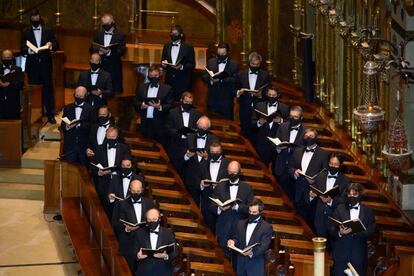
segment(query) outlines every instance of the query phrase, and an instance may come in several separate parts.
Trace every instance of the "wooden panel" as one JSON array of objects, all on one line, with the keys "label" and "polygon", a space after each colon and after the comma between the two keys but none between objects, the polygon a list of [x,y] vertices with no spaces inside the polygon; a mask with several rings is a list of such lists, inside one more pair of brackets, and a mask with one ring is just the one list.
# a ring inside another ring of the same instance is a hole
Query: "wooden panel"
[{"label": "wooden panel", "polygon": [[0,135],[1,139],[0,148],[0,166],[5,167],[19,167],[22,153],[22,145],[21,140],[22,136],[21,125],[21,120],[0,120]]},{"label": "wooden panel", "polygon": [[414,274],[414,247],[400,246],[395,246],[396,255],[399,257],[400,262],[398,271],[396,275],[399,276],[404,276],[409,275],[413,276]]}]

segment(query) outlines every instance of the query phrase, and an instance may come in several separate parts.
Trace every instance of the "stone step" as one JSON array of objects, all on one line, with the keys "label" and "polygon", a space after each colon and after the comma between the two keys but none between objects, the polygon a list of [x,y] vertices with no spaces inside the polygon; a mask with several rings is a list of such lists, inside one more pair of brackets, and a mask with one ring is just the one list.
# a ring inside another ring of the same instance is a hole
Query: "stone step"
[{"label": "stone step", "polygon": [[36,184],[43,185],[44,183],[44,170],[42,169],[24,168],[0,168],[0,183],[17,183],[32,184]]},{"label": "stone step", "polygon": [[59,156],[60,142],[54,141],[40,141],[33,146],[33,147],[28,149],[23,155],[21,161],[21,168],[39,168],[44,169],[44,160],[56,160]]},{"label": "stone step", "polygon": [[55,116],[56,124],[52,125],[53,124],[48,123],[41,128],[39,132],[39,139],[44,140],[60,140],[61,138],[59,128],[61,121],[62,112],[59,113],[59,114]]},{"label": "stone step", "polygon": [[0,198],[16,199],[35,200],[39,200],[43,201],[44,199],[44,186],[42,185],[33,184],[19,183],[0,183]]}]

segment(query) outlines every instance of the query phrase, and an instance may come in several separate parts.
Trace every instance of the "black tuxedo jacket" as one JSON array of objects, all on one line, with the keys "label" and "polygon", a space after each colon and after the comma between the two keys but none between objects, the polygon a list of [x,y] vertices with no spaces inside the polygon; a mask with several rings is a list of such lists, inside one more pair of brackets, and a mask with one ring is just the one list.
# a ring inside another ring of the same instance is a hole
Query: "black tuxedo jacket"
[{"label": "black tuxedo jacket", "polygon": [[[112,87],[114,92],[122,92],[122,65],[121,58],[125,52],[125,36],[116,29],[114,29],[110,44],[118,43],[118,45],[112,49],[109,56],[105,55],[101,55],[102,63],[102,69],[110,73],[112,78]],[[94,35],[93,41],[102,45],[104,44],[104,31],[100,31]],[[96,52],[92,46],[90,48],[90,53]]]},{"label": "black tuxedo jacket", "polygon": [[[112,93],[112,81],[111,74],[106,71],[102,69],[99,69],[96,83],[96,87],[102,91],[102,97],[97,96],[89,93],[87,100],[92,106],[96,109],[106,104],[107,99]],[[81,72],[78,81],[78,86],[83,86],[87,88],[88,92],[91,92],[93,89],[91,78],[91,70],[86,72]]]},{"label": "black tuxedo jacket", "polygon": [[[257,97],[253,96],[249,93],[245,93],[239,96],[240,111],[241,109],[242,111],[242,107],[251,109],[251,103],[255,104],[265,98],[265,94],[263,92],[262,97],[262,99],[260,99]],[[249,89],[250,88],[249,81],[249,70],[248,68],[243,70],[238,73],[237,78],[236,88],[238,89],[245,88]],[[265,71],[261,69],[260,68],[258,75],[256,83],[254,89],[258,89],[264,85],[270,85],[271,81],[269,74]]]},{"label": "black tuxedo jacket", "polygon": [[[168,85],[160,84],[158,90],[157,97],[161,103],[162,109],[161,111],[154,109],[153,127],[163,127],[163,123],[167,114],[171,108],[173,103],[173,96],[171,91],[171,87]],[[140,113],[141,117],[141,121],[149,120],[146,117],[147,109],[141,109],[141,105],[143,101],[147,98],[148,91],[150,84],[148,83],[144,83],[137,87],[135,98],[133,103],[137,113]],[[159,123],[155,123],[155,121]]]},{"label": "black tuxedo jacket", "polygon": [[98,146],[97,135],[98,130],[99,128],[99,124],[93,124],[90,129],[89,140],[88,144],[88,148],[92,149],[94,152]]},{"label": "black tuxedo jacket", "polygon": [[[269,128],[269,123],[267,122],[261,126],[259,128],[257,124],[259,118],[256,111],[252,111],[252,127],[254,135],[254,145],[259,155],[265,163],[265,164],[269,164],[276,154],[274,144],[266,137],[276,137],[276,135],[279,125],[278,123],[273,123],[271,128]],[[277,109],[281,114],[284,121],[289,115],[289,107],[279,101]],[[267,101],[258,102],[255,106],[255,109],[267,114],[268,110],[268,105]]]},{"label": "black tuxedo jacket", "polygon": [[[343,270],[347,268],[347,262],[351,262],[359,275],[366,275],[367,259],[367,241],[375,232],[376,226],[374,212],[370,207],[360,204],[360,209],[359,218],[366,227],[365,231],[340,237],[338,232],[338,228],[332,223],[330,223],[329,231],[334,239],[334,244],[333,255],[335,275],[343,275]],[[350,209],[344,204],[340,204],[334,211],[332,217],[340,221],[350,220]]]},{"label": "black tuxedo jacket", "polygon": [[[275,175],[279,176],[285,173],[289,165],[294,149],[282,149],[277,155],[276,160],[273,171]],[[278,128],[276,133],[276,137],[283,141],[289,141],[290,137],[290,122],[283,122]],[[294,143],[294,144],[298,146],[303,146],[303,138],[304,132],[307,128],[301,123]]]},{"label": "black tuxedo jacket", "polygon": [[[127,196],[127,198],[123,200],[118,202],[117,210],[113,212],[112,220],[112,224],[114,228],[119,241],[121,254],[133,254],[135,251],[135,247],[133,246],[134,238],[136,231],[132,232],[125,232],[125,228],[124,224],[119,220],[121,219],[133,223],[137,223],[136,215],[131,198]],[[141,197],[142,202],[141,205],[141,221],[145,221],[146,217],[146,212],[151,209],[155,207],[152,199]],[[120,184],[122,188],[122,181]]]},{"label": "black tuxedo jacket", "polygon": [[[195,57],[194,50],[193,46],[185,42],[181,42],[180,49],[176,61],[183,65],[183,70],[177,70],[170,66],[166,66],[166,74],[165,83],[170,85],[175,93],[179,93],[192,90],[192,85],[191,78],[192,72],[195,67]],[[172,63],[171,52],[172,42],[164,44],[163,48],[162,53],[161,61],[166,60],[170,63]]]},{"label": "black tuxedo jacket", "polygon": [[[52,61],[51,54],[49,50],[40,51],[38,54],[34,53],[29,55],[29,49],[26,45],[26,41],[30,41],[33,45],[37,46],[36,39],[31,25],[22,31],[21,40],[21,54],[26,56],[26,65],[25,70],[29,75],[35,71],[41,70],[45,72],[52,73]],[[55,36],[52,29],[41,24],[41,45],[38,46],[44,46],[48,42],[52,42],[52,50],[55,51],[58,49],[58,44]]]},{"label": "black tuxedo jacket", "polygon": [[[107,194],[114,193],[117,197],[125,199],[124,198],[123,179],[122,175],[120,172],[119,174],[112,176],[112,177],[109,184]],[[129,182],[132,178],[137,176],[137,174],[133,172],[129,180]],[[126,192],[126,197],[130,196],[129,195],[128,189]]]},{"label": "black tuxedo jacket", "polygon": [[[230,160],[224,157],[223,157],[219,160],[221,160],[218,173],[217,176],[217,181],[228,177],[227,169],[230,162]],[[202,180],[206,179],[211,180],[210,165],[211,160],[210,158],[204,162],[203,161],[200,165],[201,171],[201,176]],[[205,192],[208,189],[213,189],[210,187],[204,189]]]},{"label": "black tuxedo jacket", "polygon": [[[306,172],[304,172],[307,176],[312,176],[320,172],[322,169],[327,168],[328,162],[328,153],[318,146],[317,146],[308,166]],[[306,147],[296,147],[293,153],[289,171],[292,176],[293,176],[295,170],[297,169],[301,169],[301,163],[303,155],[305,151]]]},{"label": "black tuxedo jacket", "polygon": [[[12,64],[10,68],[10,72],[15,72],[19,74],[18,80],[11,82],[9,86],[5,87],[0,87],[0,106],[1,104],[0,118],[5,119],[20,119],[20,91],[23,87],[23,82],[24,76],[22,72],[21,68],[13,64]],[[4,74],[5,67],[0,65],[0,75]]]},{"label": "black tuxedo jacket", "polygon": [[[166,260],[154,258],[147,258],[142,260],[138,260],[136,275],[149,276],[157,275],[160,276],[168,276],[173,274],[173,263],[174,259],[178,256],[178,250],[174,250],[174,251],[167,255],[170,257]],[[134,245],[136,254],[137,254],[141,248],[151,248],[150,235],[148,228],[144,227],[146,228],[139,229],[136,233],[134,241]],[[170,244],[176,242],[173,232],[171,229],[160,226],[159,231],[157,243],[157,249],[161,246]]]},{"label": "black tuxedo jacket", "polygon": [[[239,69],[239,65],[229,58],[227,61],[224,70],[226,77],[220,78],[218,82],[211,84],[210,80],[210,76],[206,71],[202,76],[203,80],[207,83],[208,87],[208,97],[207,102],[208,106],[217,105],[217,101],[218,102],[226,103],[226,106],[232,106],[235,93],[235,88],[237,76]],[[218,72],[218,62],[217,58],[212,58],[207,61],[207,68],[215,73]]]},{"label": "black tuxedo jacket", "polygon": [[[80,121],[79,126],[66,130],[66,123],[62,121],[60,126],[62,131],[64,134],[64,153],[66,154],[75,149],[79,147],[79,149],[85,151],[88,145],[90,126],[96,121],[95,114],[91,105],[87,103],[84,103],[80,117]],[[76,118],[75,113],[75,103],[70,103],[72,104],[65,105],[63,109],[63,113],[62,117],[66,117],[70,120],[74,120]]]},{"label": "black tuxedo jacket", "polygon": [[[316,206],[314,225],[318,235],[322,235],[325,237],[327,236],[328,226],[328,219],[327,217],[332,215],[333,210],[340,204],[344,203],[345,195],[344,193],[346,188],[350,182],[349,178],[342,174],[343,173],[338,173],[334,186],[339,186],[339,194],[332,198],[333,201],[331,206],[324,204],[320,198],[315,198],[309,203]],[[314,184],[319,190],[324,191],[326,190],[326,185],[328,173],[324,171],[316,178],[316,182]]]},{"label": "black tuxedo jacket", "polygon": [[[175,141],[178,140],[178,141],[182,140],[180,135],[176,132],[184,126],[183,118],[182,115],[181,106],[176,108],[170,110],[170,111],[167,117],[166,125],[166,129],[169,136],[169,137]],[[190,111],[190,113],[188,127],[192,128],[196,128],[196,124],[198,120],[201,116],[202,115],[197,109],[193,108]]]}]

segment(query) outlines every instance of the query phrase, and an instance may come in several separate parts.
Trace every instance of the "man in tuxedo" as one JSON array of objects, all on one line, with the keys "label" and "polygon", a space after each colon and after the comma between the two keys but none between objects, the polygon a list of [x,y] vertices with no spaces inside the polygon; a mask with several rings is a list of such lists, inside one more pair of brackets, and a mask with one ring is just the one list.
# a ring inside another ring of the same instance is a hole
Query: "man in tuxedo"
[{"label": "man in tuxedo", "polygon": [[173,100],[171,89],[169,85],[160,84],[160,68],[154,65],[149,68],[148,77],[149,83],[143,83],[137,88],[134,106],[137,113],[140,114],[141,122],[141,132],[144,137],[154,139],[161,142],[161,139],[164,135],[165,123],[166,115],[172,106]]},{"label": "man in tuxedo", "polygon": [[[28,74],[29,84],[40,84],[43,86],[42,97],[42,114],[48,116],[48,122],[52,124],[57,123],[54,117],[55,113],[52,74],[53,70],[52,63],[51,51],[57,51],[58,45],[53,30],[41,24],[41,17],[38,9],[34,9],[31,13],[31,25],[23,30],[21,37],[21,54],[26,56],[26,65],[25,70]],[[38,48],[46,45],[47,49],[41,50],[37,53],[35,52],[27,46],[27,41]]]},{"label": "man in tuxedo", "polygon": [[201,163],[205,162],[208,158],[208,151],[209,145],[213,142],[218,142],[219,140],[217,137],[209,133],[209,130],[211,126],[211,122],[207,116],[201,116],[197,122],[197,132],[195,133],[188,134],[187,143],[187,150],[183,158],[186,163],[185,165],[184,178],[184,182],[189,192],[198,206],[200,205],[200,190],[199,186],[201,179]]},{"label": "man in tuxedo", "polygon": [[110,109],[106,106],[103,106],[98,109],[98,119],[97,123],[92,125],[90,129],[90,132],[88,146],[86,150],[86,155],[90,158],[94,156],[95,154],[96,149],[99,145],[103,144],[105,138],[106,132],[111,123],[110,121],[111,117]]},{"label": "man in tuxedo", "polygon": [[91,45],[90,51],[91,53],[96,52],[101,56],[102,64],[102,69],[110,73],[112,81],[112,89],[115,93],[119,93],[123,92],[122,83],[122,63],[121,58],[125,51],[125,36],[115,28],[115,20],[111,14],[104,14],[101,19],[102,25],[103,30],[97,33],[93,38],[93,42],[106,47],[114,45],[108,48],[98,47]]},{"label": "man in tuxedo", "polygon": [[17,120],[20,119],[20,91],[22,88],[24,83],[23,82],[24,77],[21,68],[13,64],[13,59],[14,59],[12,51],[7,49],[3,51],[1,57],[2,65],[0,68],[0,75],[4,75],[9,74],[11,76],[15,74],[12,81],[0,80],[0,119],[13,119]]},{"label": "man in tuxedo", "polygon": [[107,104],[107,99],[112,93],[112,79],[110,73],[102,69],[101,68],[101,56],[97,53],[92,53],[90,61],[90,71],[82,72],[79,74],[78,84],[87,88],[88,92],[87,102],[91,104],[96,110],[103,106]]},{"label": "man in tuxedo", "polygon": [[[212,202],[210,204],[210,212],[218,216],[216,226],[216,234],[218,238],[219,244],[223,249],[227,249],[227,242],[230,237],[232,227],[241,219],[245,219],[248,215],[248,205],[253,199],[253,189],[246,183],[240,180],[240,174],[241,166],[239,162],[235,161],[231,161],[228,166],[227,171],[229,181],[218,184],[214,190],[212,197],[218,199],[222,202],[224,202],[230,199],[240,199],[240,202],[223,207],[218,206]],[[230,257],[230,251],[225,250],[227,256]]]},{"label": "man in tuxedo", "polygon": [[[302,125],[303,111],[300,106],[291,106],[289,113],[289,118],[279,126],[276,133],[276,137],[283,142],[288,142],[296,146],[303,146],[303,137],[306,126]],[[293,181],[290,175],[287,173],[292,155],[294,151],[294,147],[280,146],[276,146],[276,152],[272,152],[276,155],[272,158],[276,160],[273,165],[273,173],[276,177],[279,183],[283,189],[287,194],[292,201],[294,200],[294,188]]]},{"label": "man in tuxedo", "polygon": [[235,92],[235,85],[239,66],[234,61],[229,58],[229,45],[226,43],[220,43],[217,48],[217,56],[208,60],[206,68],[214,73],[223,72],[216,77],[211,77],[208,72],[205,72],[202,77],[208,86],[207,107],[212,111],[222,115],[225,119],[233,120],[233,100]]},{"label": "man in tuxedo", "polygon": [[212,142],[209,147],[209,152],[208,159],[200,164],[201,168],[201,180],[199,188],[201,192],[200,207],[202,213],[205,221],[212,231],[215,232],[216,223],[216,219],[217,215],[209,211],[209,207],[211,203],[210,197],[212,197],[216,185],[207,183],[205,180],[208,180],[217,182],[223,179],[227,178],[227,170],[230,160],[224,157],[222,147],[219,142]]},{"label": "man in tuxedo", "polygon": [[74,96],[74,102],[65,106],[64,105],[62,118],[68,118],[72,123],[68,124],[62,121],[60,127],[64,135],[64,142],[62,159],[73,162],[76,162],[85,165],[89,162],[86,157],[86,149],[88,145],[90,126],[95,122],[95,118],[92,106],[85,102],[87,94],[86,87],[80,86],[75,89]]},{"label": "man in tuxedo", "polygon": [[176,243],[173,231],[170,229],[160,225],[160,212],[156,209],[150,209],[146,214],[147,227],[142,228],[138,230],[135,236],[135,243],[134,243],[137,254],[138,261],[136,275],[145,276],[151,276],[155,275],[160,276],[173,276],[173,261],[178,255],[178,251],[174,245],[174,250],[169,253],[165,251],[162,253],[155,253],[153,257],[146,255],[142,252],[142,248],[147,248],[156,249],[162,246]]},{"label": "man in tuxedo", "polygon": [[[118,205],[117,212],[113,214],[112,220],[114,229],[118,239],[121,254],[125,257],[133,274],[136,270],[136,249],[134,246],[135,235],[138,229],[144,227],[143,225],[139,226],[132,226],[120,221],[120,219],[132,223],[138,223],[145,222],[145,215],[149,209],[154,208],[153,200],[148,198],[143,197],[144,189],[143,179],[138,176],[132,176],[132,171],[130,167],[129,178],[130,176],[131,180],[126,181],[129,185],[128,191],[130,196],[120,201]],[[122,168],[121,170],[126,172],[126,168]]]},{"label": "man in tuxedo", "polygon": [[182,41],[183,37],[183,28],[179,25],[175,25],[171,27],[170,37],[172,42],[164,44],[162,52],[161,63],[166,72],[165,82],[172,87],[174,98],[175,101],[179,101],[183,92],[192,90],[192,72],[195,67],[195,55],[193,46]]},{"label": "man in tuxedo", "polygon": [[260,199],[254,198],[249,205],[249,211],[248,219],[244,219],[239,221],[232,230],[231,238],[227,242],[227,246],[232,247],[234,246],[238,248],[243,249],[257,243],[259,244],[245,253],[237,255],[237,267],[236,271],[238,276],[256,276],[265,275],[265,253],[269,247],[272,239],[273,229],[271,225],[262,218],[264,208],[264,204]]},{"label": "man in tuxedo", "polygon": [[260,68],[262,60],[262,57],[256,52],[252,52],[249,56],[249,68],[243,70],[238,73],[236,86],[238,90],[237,89],[236,97],[238,98],[239,106],[239,115],[240,125],[242,132],[251,142],[253,138],[251,130],[251,118],[253,110],[254,105],[258,102],[262,100],[262,94],[254,95],[246,90],[257,90],[263,86],[270,85],[271,81],[268,73]]},{"label": "man in tuxedo", "polygon": [[179,107],[171,109],[167,117],[166,126],[166,130],[168,135],[167,150],[172,163],[175,167],[182,178],[184,175],[184,166],[185,162],[183,157],[186,152],[187,148],[187,135],[178,133],[183,127],[187,127],[192,129],[196,129],[196,123],[199,119],[201,117],[201,113],[192,107],[193,101],[193,95],[189,92],[184,92],[181,97],[181,103]]},{"label": "man in tuxedo", "polygon": [[276,115],[268,119],[264,116],[257,112],[252,112],[252,121],[254,144],[257,152],[267,167],[272,162],[276,155],[274,154],[275,149],[274,145],[267,137],[275,138],[279,125],[285,121],[289,115],[289,107],[286,105],[278,101],[280,95],[275,87],[268,87],[266,91],[266,100],[256,103],[254,109],[255,109],[265,114],[272,114],[276,112]]},{"label": "man in tuxedo", "polygon": [[350,262],[353,266],[358,274],[362,276],[366,275],[368,257],[367,246],[367,241],[375,232],[376,226],[374,212],[370,207],[361,204],[361,198],[363,194],[363,188],[361,184],[357,183],[350,183],[345,191],[346,195],[346,200],[345,204],[340,204],[334,211],[332,217],[341,222],[352,219],[360,219],[366,228],[366,230],[357,233],[353,233],[351,228],[345,228],[343,225],[338,227],[331,223],[329,230],[334,239],[333,261],[334,259],[334,275],[339,276],[344,275],[344,271],[347,267],[347,263]]},{"label": "man in tuxedo", "polygon": [[[118,174],[117,174],[112,177],[108,187],[107,196],[108,200],[113,204],[121,201],[116,200],[126,199],[129,195],[129,186],[130,182],[133,178],[137,177],[135,169],[133,157],[126,154],[122,159]],[[114,212],[112,218],[115,214]]]},{"label": "man in tuxedo", "polygon": [[104,141],[101,145],[97,146],[95,154],[92,158],[92,162],[95,164],[101,164],[103,168],[110,168],[102,170],[92,165],[92,169],[95,181],[95,185],[97,193],[101,200],[101,202],[108,216],[112,213],[111,205],[109,203],[107,199],[107,194],[108,188],[112,178],[119,173],[119,170],[123,157],[130,154],[130,150],[128,145],[119,142],[119,129],[114,126],[109,126],[106,131],[106,135]]},{"label": "man in tuxedo", "polygon": [[317,237],[324,237],[328,239],[328,250],[332,249],[333,244],[328,233],[328,229],[329,221],[328,217],[332,215],[333,210],[340,204],[344,202],[345,189],[351,181],[345,175],[341,173],[341,169],[343,161],[341,155],[337,153],[332,153],[329,157],[329,161],[327,171],[322,172],[316,179],[314,186],[321,191],[327,191],[338,185],[338,193],[334,196],[318,196],[311,188],[308,199],[310,205],[316,206],[314,223],[313,224]]},{"label": "man in tuxedo", "polygon": [[309,128],[305,130],[303,138],[304,147],[296,147],[293,153],[289,171],[290,175],[295,179],[295,192],[294,203],[299,212],[308,223],[309,225],[313,225],[314,215],[314,210],[309,208],[309,205],[305,204],[309,195],[309,184],[313,185],[316,180],[311,178],[318,174],[323,170],[327,168],[328,162],[328,154],[317,145],[317,137],[318,133],[314,128]]}]

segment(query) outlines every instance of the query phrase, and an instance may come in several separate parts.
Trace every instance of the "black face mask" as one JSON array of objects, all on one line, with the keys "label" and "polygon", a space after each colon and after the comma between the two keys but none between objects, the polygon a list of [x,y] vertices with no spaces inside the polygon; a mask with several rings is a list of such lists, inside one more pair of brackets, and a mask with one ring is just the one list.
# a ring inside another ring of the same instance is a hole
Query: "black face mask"
[{"label": "black face mask", "polygon": [[108,146],[112,147],[116,146],[118,139],[106,139],[107,141]]},{"label": "black face mask", "polygon": [[188,104],[182,103],[181,105],[184,111],[189,112],[192,108],[192,104]]},{"label": "black face mask", "polygon": [[99,116],[98,118],[98,122],[100,126],[107,124],[109,120],[109,116]]},{"label": "black face mask", "polygon": [[290,125],[291,126],[295,126],[301,123],[301,119],[293,118],[294,117],[289,117]]},{"label": "black face mask", "polygon": [[115,25],[112,23],[108,24],[103,24],[102,27],[105,31],[108,31]]},{"label": "black face mask", "polygon": [[173,42],[178,40],[181,39],[181,35],[179,34],[170,34],[171,41],[173,41]]},{"label": "black face mask", "polygon": [[2,59],[2,64],[7,67],[11,66],[13,62],[13,60],[9,59]]},{"label": "black face mask", "polygon": [[259,218],[261,216],[260,213],[258,214],[254,214],[256,215],[250,214],[249,214],[248,218],[248,222],[252,222]]},{"label": "black face mask", "polygon": [[208,129],[206,129],[199,128],[197,129],[197,133],[199,136],[203,136],[207,134],[208,134]]},{"label": "black face mask", "polygon": [[132,193],[130,194],[132,199],[134,200],[132,201],[136,201],[135,202],[140,200],[141,198],[141,193]]},{"label": "black face mask", "polygon": [[304,139],[304,145],[308,147],[313,145],[316,144],[317,140],[318,139],[314,138],[309,137],[309,138]]},{"label": "black face mask", "polygon": [[228,55],[217,55],[217,59],[220,61],[225,61],[227,59]]},{"label": "black face mask", "polygon": [[36,28],[39,27],[40,23],[40,20],[32,20],[31,22],[32,26]]},{"label": "black face mask", "polygon": [[159,225],[160,224],[159,220],[157,221],[147,222],[147,226],[150,230],[154,231]]},{"label": "black face mask", "polygon": [[253,73],[257,73],[260,69],[260,67],[254,66],[250,66],[249,64],[249,68]]},{"label": "black face mask", "polygon": [[359,203],[360,199],[359,195],[358,197],[351,197],[353,196],[349,197],[349,195],[346,200],[348,205],[349,206],[351,207],[357,205],[355,204]]},{"label": "black face mask", "polygon": [[340,168],[329,166],[328,165],[328,170],[331,175],[333,175],[337,174],[340,170]]},{"label": "black face mask", "polygon": [[129,175],[132,171],[132,168],[121,168],[120,170],[123,177],[125,177]]},{"label": "black face mask", "polygon": [[82,105],[80,104],[84,103],[85,99],[77,97],[74,98],[75,100],[76,105]]},{"label": "black face mask", "polygon": [[278,97],[268,97],[268,103],[270,104],[274,104],[278,101]]},{"label": "black face mask", "polygon": [[233,174],[228,174],[228,180],[229,178],[230,182],[234,182],[233,183],[237,181],[239,178],[239,174],[237,173],[231,173]]},{"label": "black face mask", "polygon": [[101,66],[101,64],[99,63],[90,63],[91,70],[94,71],[98,70]]},{"label": "black face mask", "polygon": [[214,161],[216,161],[220,159],[221,155],[221,153],[210,153],[210,158]]},{"label": "black face mask", "polygon": [[159,82],[160,78],[158,77],[148,77],[148,79],[150,83],[150,84],[154,85],[157,85]]}]

